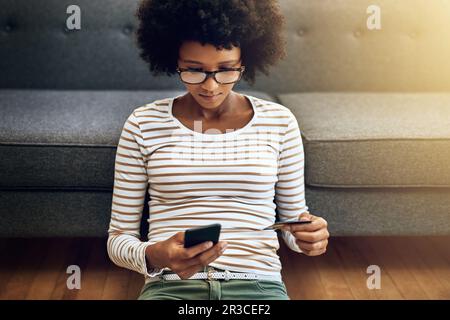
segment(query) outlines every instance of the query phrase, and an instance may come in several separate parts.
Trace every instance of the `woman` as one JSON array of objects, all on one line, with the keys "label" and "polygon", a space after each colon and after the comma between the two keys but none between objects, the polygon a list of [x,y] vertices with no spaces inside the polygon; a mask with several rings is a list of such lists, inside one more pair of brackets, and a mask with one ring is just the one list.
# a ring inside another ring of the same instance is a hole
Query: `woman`
[{"label": "woman", "polygon": [[[142,2],[137,12],[140,24],[136,35],[142,56],[154,73],[178,74],[187,91],[184,95],[155,101],[135,109],[125,123],[117,150],[113,200],[107,252],[114,263],[145,275],[145,284],[138,299],[289,299],[281,275],[281,266],[277,251],[279,244],[276,231],[264,229],[274,223],[277,213],[280,221],[313,220],[310,224],[284,227],[282,238],[292,250],[313,256],[326,252],[329,237],[326,220],[308,213],[304,195],[304,156],[300,131],[295,117],[285,106],[232,91],[233,86],[242,78],[253,84],[257,70],[267,74],[267,68],[285,55],[282,34],[283,18],[275,1],[241,0],[232,1],[196,0],[153,0]],[[184,249],[184,230],[219,222],[222,226],[219,242],[214,245],[208,242]],[[150,197],[148,242],[141,242],[139,231],[144,198],[148,186]]]}]

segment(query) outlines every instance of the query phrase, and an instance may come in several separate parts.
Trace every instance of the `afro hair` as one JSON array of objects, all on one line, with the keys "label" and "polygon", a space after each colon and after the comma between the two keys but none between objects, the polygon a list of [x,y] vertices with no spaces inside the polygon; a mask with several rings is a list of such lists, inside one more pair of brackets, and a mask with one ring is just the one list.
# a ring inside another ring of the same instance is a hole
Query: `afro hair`
[{"label": "afro hair", "polygon": [[276,0],[142,0],[136,12],[139,23],[136,33],[137,44],[140,50],[140,57],[149,64],[149,70],[155,75],[165,73],[170,76],[176,73],[179,49],[184,41],[197,41],[201,43],[214,45],[218,49],[230,49],[234,46],[240,48],[242,63],[246,68],[242,78],[253,85],[257,70],[268,76],[268,67],[275,64],[286,55],[283,34],[284,18],[280,11]]}]

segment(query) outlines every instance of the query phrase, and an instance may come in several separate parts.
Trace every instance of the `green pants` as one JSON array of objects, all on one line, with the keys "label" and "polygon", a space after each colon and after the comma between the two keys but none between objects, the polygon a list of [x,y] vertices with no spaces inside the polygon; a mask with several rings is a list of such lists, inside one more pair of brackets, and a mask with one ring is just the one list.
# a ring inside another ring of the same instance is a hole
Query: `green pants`
[{"label": "green pants", "polygon": [[158,281],[147,283],[142,289],[138,300],[290,300],[285,287],[284,283],[276,281],[258,280],[243,280],[233,279],[226,281],[222,279],[214,280],[201,279],[191,280],[166,280],[162,279]]}]

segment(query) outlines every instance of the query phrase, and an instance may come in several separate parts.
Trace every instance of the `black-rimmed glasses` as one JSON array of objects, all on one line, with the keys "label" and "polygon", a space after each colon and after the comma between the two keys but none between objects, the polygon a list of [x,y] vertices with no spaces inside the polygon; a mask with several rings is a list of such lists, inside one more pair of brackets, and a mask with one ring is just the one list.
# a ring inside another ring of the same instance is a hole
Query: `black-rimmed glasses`
[{"label": "black-rimmed glasses", "polygon": [[213,77],[217,83],[222,84],[229,84],[237,82],[241,79],[242,74],[246,67],[242,66],[238,68],[227,68],[222,70],[212,71],[205,71],[197,70],[190,68],[185,69],[183,68],[177,68],[176,70],[179,75],[182,82],[189,84],[200,84],[206,81],[209,77]]}]

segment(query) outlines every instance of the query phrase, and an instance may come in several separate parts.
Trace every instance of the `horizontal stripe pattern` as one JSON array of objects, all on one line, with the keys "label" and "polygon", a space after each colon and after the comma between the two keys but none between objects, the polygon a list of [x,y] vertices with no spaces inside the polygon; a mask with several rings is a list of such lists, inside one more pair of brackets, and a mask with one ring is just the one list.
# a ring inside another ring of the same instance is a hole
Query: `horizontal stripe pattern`
[{"label": "horizontal stripe pattern", "polygon": [[[279,220],[297,220],[300,214],[306,211],[304,179],[304,152],[299,126],[293,113],[283,105],[246,95],[255,111],[254,117],[248,125],[231,133],[223,134],[199,134],[182,125],[171,115],[171,108],[174,98],[161,99],[135,109],[125,122],[116,152],[114,176],[114,184],[108,242],[108,252],[111,259],[117,265],[144,274],[147,280],[163,270],[148,270],[144,251],[147,246],[166,239],[189,228],[215,223],[223,225],[220,239],[228,242],[229,246],[222,256],[213,262],[212,266],[239,272],[251,272],[269,275],[280,275],[281,265],[277,252],[279,245],[276,232],[272,230],[261,230],[275,222],[277,214]],[[146,192],[149,192],[149,225],[148,242],[141,241],[140,225]],[[282,232],[283,239],[292,250],[302,252],[295,243],[295,238],[289,233]]]}]

